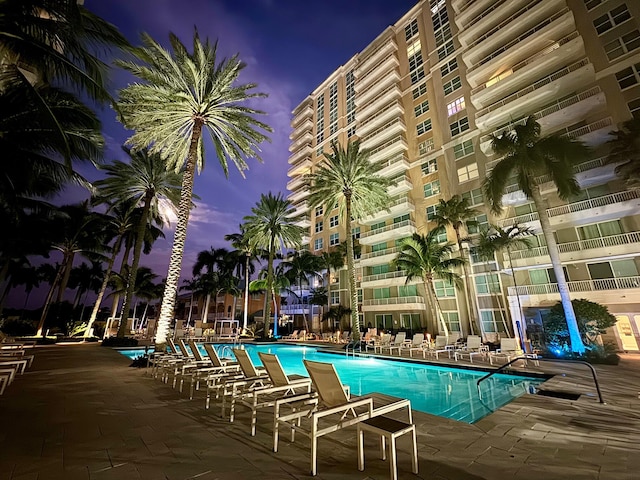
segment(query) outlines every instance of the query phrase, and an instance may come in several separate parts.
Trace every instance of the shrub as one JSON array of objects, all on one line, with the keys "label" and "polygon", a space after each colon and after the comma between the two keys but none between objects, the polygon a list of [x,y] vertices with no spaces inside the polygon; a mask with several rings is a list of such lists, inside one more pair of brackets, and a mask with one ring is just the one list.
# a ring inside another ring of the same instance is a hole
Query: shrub
[{"label": "shrub", "polygon": [[[578,325],[581,336],[586,346],[591,346],[599,335],[605,332],[606,329],[612,326],[616,323],[616,319],[608,310],[606,306],[584,299],[574,299],[572,302]],[[544,328],[548,343],[552,345],[561,345],[569,343],[569,334],[563,307],[559,301],[543,319]]]},{"label": "shrub", "polygon": [[141,355],[132,360],[130,367],[139,368],[146,368],[148,363],[148,357],[145,353],[145,355]]},{"label": "shrub", "polygon": [[109,347],[133,347],[138,346],[138,340],[133,338],[127,337],[122,338],[120,337],[109,337],[109,338],[102,340],[102,346]]},{"label": "shrub", "polygon": [[29,321],[18,319],[8,319],[0,322],[0,330],[5,334],[9,336],[19,336],[32,335],[35,333],[35,329],[33,323]]}]

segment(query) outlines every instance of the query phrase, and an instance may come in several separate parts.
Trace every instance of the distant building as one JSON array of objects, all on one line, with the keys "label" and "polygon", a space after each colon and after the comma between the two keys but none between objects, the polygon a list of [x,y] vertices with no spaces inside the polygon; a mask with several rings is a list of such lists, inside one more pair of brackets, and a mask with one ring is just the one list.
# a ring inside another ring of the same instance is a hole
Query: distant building
[{"label": "distant building", "polygon": [[[407,283],[404,272],[391,271],[389,263],[396,256],[400,239],[435,228],[432,218],[438,201],[459,194],[467,197],[479,213],[476,219],[481,228],[491,222],[505,227],[516,222],[535,228],[534,248],[512,252],[515,276],[500,274],[511,269],[503,255],[487,263],[472,255],[472,309],[479,312],[483,335],[490,340],[509,328],[521,334],[535,333],[542,312],[560,299],[540,228],[538,214],[514,182],[504,199],[506,210],[500,218],[490,214],[481,191],[482,181],[499,159],[493,156],[489,134],[502,134],[534,114],[545,135],[554,133],[577,139],[593,147],[593,155],[574,168],[583,192],[569,202],[561,201],[549,183],[544,192],[566,270],[573,298],[585,298],[605,304],[618,318],[618,326],[613,329],[621,348],[637,351],[640,334],[640,193],[627,190],[606,162],[608,134],[633,116],[640,117],[640,2],[613,0],[423,0],[335,71],[295,108],[293,114],[287,189],[298,214],[306,215],[300,225],[309,228],[308,247],[313,252],[324,251],[345,240],[343,227],[338,225],[337,210],[309,209],[302,176],[316,165],[332,139],[344,143],[357,136],[371,153],[371,161],[383,164],[381,175],[394,179],[389,209],[353,225],[362,247],[357,276],[363,326],[438,330],[435,321],[426,315],[423,286],[418,280]],[[466,336],[471,331],[464,292],[440,280],[434,285],[449,329]],[[348,305],[346,270],[340,271],[333,284],[331,303]],[[453,230],[442,231],[441,241],[454,240]],[[476,227],[467,229],[472,237],[479,231]]]}]

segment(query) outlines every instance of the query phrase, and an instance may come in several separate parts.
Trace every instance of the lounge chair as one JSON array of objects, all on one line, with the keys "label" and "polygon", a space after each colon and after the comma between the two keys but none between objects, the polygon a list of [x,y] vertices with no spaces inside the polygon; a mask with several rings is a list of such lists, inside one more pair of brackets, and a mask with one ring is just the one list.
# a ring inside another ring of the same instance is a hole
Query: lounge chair
[{"label": "lounge chair", "polygon": [[383,334],[379,338],[374,341],[373,345],[367,345],[366,349],[373,348],[374,353],[382,353],[382,349],[389,346],[391,341],[391,334]]},{"label": "lounge chair", "polygon": [[[294,438],[294,432],[298,432],[310,438],[311,442],[311,475],[316,475],[317,469],[317,444],[318,438],[341,429],[351,426],[376,416],[385,414],[406,408],[409,424],[412,423],[411,405],[409,400],[377,395],[374,402],[374,396],[370,396],[351,399],[349,395],[349,389],[341,383],[333,364],[304,360],[304,364],[312,380],[314,389],[318,396],[318,405],[311,405],[306,408],[300,408],[288,415],[281,415],[274,423],[274,452],[278,451],[279,425],[285,425],[292,431],[292,442]],[[276,409],[285,404],[294,399],[282,399],[276,402]],[[309,419],[310,425],[301,423],[304,419]]]},{"label": "lounge chair", "polygon": [[406,337],[406,332],[398,332],[395,337],[393,342],[386,346],[381,348],[382,354],[386,348],[389,350],[389,355],[392,355],[394,350],[398,350],[399,353],[405,341]]},{"label": "lounge chair", "polygon": [[500,348],[493,352],[489,352],[489,361],[492,366],[494,360],[498,361],[499,360],[503,362],[508,362],[517,357],[527,357],[523,359],[524,364],[527,365],[527,359],[533,359],[535,366],[539,365],[537,358],[537,354],[526,354],[521,348],[518,339],[514,337],[515,338],[501,338]]},{"label": "lounge chair", "polygon": [[402,351],[409,351],[411,357],[411,350],[415,348],[419,348],[424,342],[424,333],[415,333],[410,341],[405,341],[399,350],[399,355],[402,355]]},{"label": "lounge chair", "polygon": [[447,336],[437,335],[435,341],[434,348],[430,351],[428,353],[433,356],[437,359],[439,358],[439,354],[446,353],[450,356],[450,352],[453,350],[453,346],[449,344],[449,339]]},{"label": "lounge chair", "polygon": [[0,368],[0,395],[2,395],[8,385],[12,383],[15,378],[17,367],[13,366],[12,367]]},{"label": "lounge chair", "polygon": [[454,358],[455,360],[467,358],[469,359],[470,363],[473,363],[473,356],[480,356],[485,357],[489,351],[487,346],[482,344],[482,337],[475,335],[469,335],[467,338],[466,345],[461,349],[454,351]]},{"label": "lounge chair", "polygon": [[284,340],[297,340],[298,338],[298,334],[299,330],[294,330],[291,334],[283,336],[281,339]]},{"label": "lounge chair", "polygon": [[239,366],[241,375],[223,381],[223,391],[222,410],[221,414],[224,418],[225,413],[227,398],[230,400],[230,407],[229,416],[230,422],[234,422],[235,408],[235,403],[241,396],[252,392],[254,389],[263,388],[270,385],[269,377],[264,368],[257,368],[253,363],[246,350],[234,347],[233,351]]},{"label": "lounge chair", "polygon": [[425,339],[423,334],[423,341],[418,345],[409,347],[409,352],[411,358],[414,352],[418,352],[422,353],[423,358],[426,358],[426,354],[431,352],[433,348],[433,344],[430,339]]}]

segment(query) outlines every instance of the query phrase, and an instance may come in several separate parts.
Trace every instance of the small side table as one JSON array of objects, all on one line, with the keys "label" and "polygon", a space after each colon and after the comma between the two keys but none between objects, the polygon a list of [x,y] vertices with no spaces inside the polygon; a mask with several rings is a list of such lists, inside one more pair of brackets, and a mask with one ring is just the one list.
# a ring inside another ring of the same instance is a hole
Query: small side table
[{"label": "small side table", "polygon": [[376,416],[357,424],[358,442],[358,469],[364,472],[364,431],[370,431],[380,436],[381,454],[382,459],[386,461],[386,443],[388,440],[390,453],[390,466],[391,480],[397,480],[397,466],[396,439],[404,434],[411,433],[412,439],[412,472],[417,475],[418,471],[417,443],[416,436],[415,424],[410,424],[386,417],[382,416]]}]

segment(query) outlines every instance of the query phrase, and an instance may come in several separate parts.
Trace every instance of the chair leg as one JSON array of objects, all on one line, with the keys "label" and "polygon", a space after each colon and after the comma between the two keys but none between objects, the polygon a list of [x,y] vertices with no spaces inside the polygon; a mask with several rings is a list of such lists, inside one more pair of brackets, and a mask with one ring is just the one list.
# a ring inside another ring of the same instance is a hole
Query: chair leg
[{"label": "chair leg", "polygon": [[413,467],[412,471],[414,474],[418,474],[418,463],[417,442],[415,426],[412,430],[412,467]]},{"label": "chair leg", "polygon": [[364,431],[360,428],[358,426],[358,470],[360,471],[364,471]]},{"label": "chair leg", "polygon": [[396,443],[396,438],[392,435],[390,439],[389,445],[390,455],[390,466],[391,480],[397,480],[397,466]]},{"label": "chair leg", "polygon": [[386,459],[386,439],[385,435],[380,435],[380,456],[383,461],[387,460]]}]

